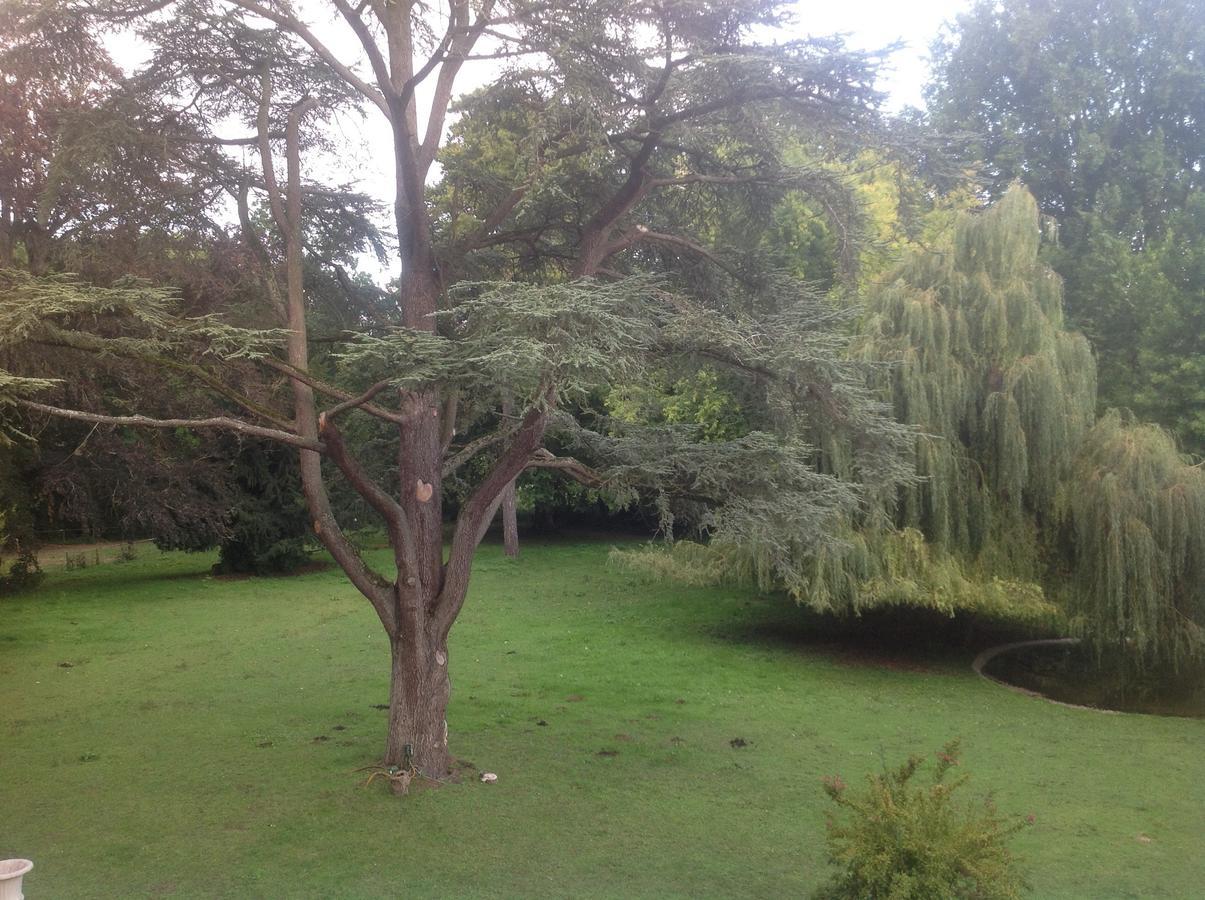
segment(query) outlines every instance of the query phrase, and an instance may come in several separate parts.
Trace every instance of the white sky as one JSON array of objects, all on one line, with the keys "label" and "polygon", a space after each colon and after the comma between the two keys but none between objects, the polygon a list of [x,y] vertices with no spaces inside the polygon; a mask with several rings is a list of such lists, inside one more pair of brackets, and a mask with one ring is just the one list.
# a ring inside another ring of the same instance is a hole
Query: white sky
[{"label": "white sky", "polygon": [[874,50],[899,40],[906,44],[893,58],[892,71],[886,73],[879,87],[889,95],[888,108],[895,112],[909,105],[922,106],[921,90],[928,78],[928,48],[943,26],[970,7],[971,0],[842,0],[823,4],[800,0],[795,5],[797,20],[795,33],[819,35],[837,33],[845,34],[851,47]]}]

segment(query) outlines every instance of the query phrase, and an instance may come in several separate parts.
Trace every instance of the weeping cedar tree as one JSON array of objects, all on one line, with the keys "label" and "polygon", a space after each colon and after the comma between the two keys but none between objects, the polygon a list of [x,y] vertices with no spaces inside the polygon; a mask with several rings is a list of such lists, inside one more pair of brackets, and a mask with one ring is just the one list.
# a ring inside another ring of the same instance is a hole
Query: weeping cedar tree
[{"label": "weeping cedar tree", "polygon": [[[790,529],[777,535],[719,530],[709,548],[686,543],[640,563],[697,580],[742,576],[755,578],[765,587],[786,588],[797,600],[823,611],[855,611],[888,603],[972,611],[1013,619],[1048,620],[1059,610],[1045,598],[1059,598],[1071,627],[1095,648],[1099,661],[1129,673],[1176,671],[1205,662],[1205,474],[1179,454],[1169,434],[1113,411],[1095,424],[1095,365],[1087,340],[1063,326],[1061,280],[1039,260],[1042,221],[1032,196],[1016,185],[988,211],[961,216],[945,246],[912,255],[869,297],[854,353],[873,371],[880,395],[889,398],[898,420],[913,427],[916,481],[871,496],[878,501],[845,522],[843,543],[790,542]],[[830,465],[843,468],[844,437],[825,440]]]},{"label": "weeping cedar tree", "polygon": [[[333,12],[359,42],[359,59],[341,58],[289,4],[267,0],[232,0],[226,3],[106,4],[106,14],[137,26],[156,53],[140,85],[160,92],[174,136],[192,128],[197,141],[254,148],[259,165],[228,188],[238,203],[244,240],[259,263],[265,305],[281,327],[177,316],[168,293],[136,282],[101,288],[71,279],[8,273],[0,297],[0,334],[6,347],[48,339],[98,353],[150,361],[166,358],[218,396],[215,414],[176,419],[142,416],[101,397],[87,410],[45,402],[62,389],[50,372],[0,372],[0,397],[26,415],[57,416],[112,426],[227,429],[295,447],[313,531],[375,610],[390,641],[392,668],[385,763],[439,777],[447,771],[448,635],[465,601],[473,554],[506,486],[528,467],[552,469],[619,493],[651,485],[746,528],[766,518],[805,523],[815,540],[826,540],[825,522],[851,514],[877,470],[888,481],[905,471],[899,457],[906,436],[861,389],[861,374],[841,352],[840,319],[787,279],[769,273],[758,289],[777,298],[769,318],[697,303],[669,277],[644,275],[652,244],[723,269],[722,251],[657,221],[658,198],[781,183],[783,191],[803,187],[764,138],[786,119],[816,128],[819,143],[851,140],[874,126],[873,60],[826,39],[758,46],[751,35],[782,20],[774,3],[590,3],[585,6],[453,1],[442,19],[421,3],[333,3]],[[332,116],[358,104],[386,120],[393,136],[398,290],[372,304],[324,355],[333,372],[311,365],[305,266],[315,256],[302,212],[307,199],[330,194],[302,177],[302,155],[323,153]],[[719,357],[761,384],[769,406],[849,434],[862,481],[849,483],[811,467],[799,430],[755,433],[728,444],[699,445],[690,429],[619,433],[576,427],[557,408],[617,382],[639,379],[655,361],[674,355]],[[476,191],[453,240],[438,240],[429,180],[460,71],[480,58],[509,59],[533,90],[533,137],[495,191]],[[360,557],[333,514],[327,480],[337,474],[378,514],[389,536],[396,573],[383,576]],[[501,283],[475,279],[475,254],[530,245],[532,229],[546,264],[538,278]],[[348,438],[356,415],[383,424],[396,440],[396,468],[385,481],[371,479]],[[442,524],[443,481],[481,455],[489,461],[459,507],[446,557]],[[572,437],[561,443],[594,450],[597,467],[547,451],[543,438],[555,417]],[[567,189],[571,199],[548,229],[527,217],[550,195]],[[284,384],[233,378],[252,366],[265,370]],[[421,127],[414,94],[420,85],[433,89]],[[551,182],[575,165],[591,177]],[[214,133],[241,120],[249,134]]]}]

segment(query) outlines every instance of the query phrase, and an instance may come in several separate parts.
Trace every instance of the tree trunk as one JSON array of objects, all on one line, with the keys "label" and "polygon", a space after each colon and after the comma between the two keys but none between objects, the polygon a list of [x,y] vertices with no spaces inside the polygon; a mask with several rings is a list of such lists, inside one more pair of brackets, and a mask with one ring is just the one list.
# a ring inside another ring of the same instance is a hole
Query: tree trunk
[{"label": "tree trunk", "polygon": [[[517,558],[519,551],[519,542],[517,526],[516,481],[511,481],[503,491],[501,503],[504,545],[504,551],[507,557]],[[509,396],[503,398],[502,405],[502,411],[505,416],[509,417],[513,415],[513,403]]]},{"label": "tree trunk", "polygon": [[450,695],[450,685],[446,645],[437,646],[432,643],[412,640],[406,636],[391,642],[392,664],[389,703],[389,721],[384,766],[413,767],[425,777],[443,779],[449,772],[446,711]]},{"label": "tree trunk", "polygon": [[516,488],[513,480],[504,490],[501,503],[504,543],[504,553],[511,558],[516,558],[519,554],[519,541],[517,528]]}]

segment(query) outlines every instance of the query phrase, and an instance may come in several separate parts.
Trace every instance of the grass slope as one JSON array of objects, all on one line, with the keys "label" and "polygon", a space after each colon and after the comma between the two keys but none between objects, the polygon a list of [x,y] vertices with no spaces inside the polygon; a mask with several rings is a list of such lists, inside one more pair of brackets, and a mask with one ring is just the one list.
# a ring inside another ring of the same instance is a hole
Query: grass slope
[{"label": "grass slope", "polygon": [[648,585],[605,565],[605,543],[528,543],[517,564],[486,546],[450,650],[454,688],[449,727],[454,754],[500,776],[495,786],[472,781],[395,799],[378,783],[365,790],[352,770],[373,760],[383,742],[388,650],[370,609],[334,570],[290,579],[225,580],[207,577],[208,558],[142,552],[139,561],[50,576],[38,595],[0,603],[0,855],[34,859],[25,892],[32,898],[185,897],[800,897],[825,877],[821,775],[839,772],[847,781],[961,735],[973,791],[993,790],[1003,812],[1037,818],[1016,840],[1038,898],[1194,897],[1205,884],[1204,722],[1076,711],[1018,696],[972,676],[964,654],[928,662],[918,671],[856,662],[788,626],[796,612],[737,592]]}]

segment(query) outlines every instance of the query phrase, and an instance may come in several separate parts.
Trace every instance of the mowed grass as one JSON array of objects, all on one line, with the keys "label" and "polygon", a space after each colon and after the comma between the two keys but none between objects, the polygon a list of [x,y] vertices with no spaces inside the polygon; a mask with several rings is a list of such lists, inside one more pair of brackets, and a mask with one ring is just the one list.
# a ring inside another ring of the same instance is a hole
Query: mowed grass
[{"label": "mowed grass", "polygon": [[371,610],[334,570],[291,578],[230,580],[207,577],[210,558],[141,551],[138,561],[49,576],[37,595],[0,602],[0,857],[23,856],[36,861],[24,888],[30,899],[138,897],[801,897],[826,877],[822,775],[839,773],[848,781],[961,736],[973,794],[992,791],[1003,813],[1037,819],[1013,841],[1038,898],[1203,897],[1205,888],[1205,721],[1079,712],[1014,694],[972,676],[964,650],[913,664],[814,640],[791,607],[734,590],[652,585],[607,565],[607,542],[527,543],[517,563],[486,545],[477,563],[470,598],[452,636],[450,738],[456,756],[500,777],[494,786],[471,780],[398,798],[352,771],[380,753],[385,719],[387,647]]}]

